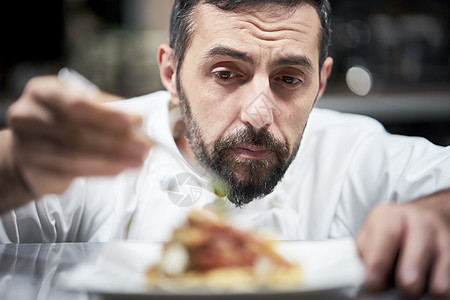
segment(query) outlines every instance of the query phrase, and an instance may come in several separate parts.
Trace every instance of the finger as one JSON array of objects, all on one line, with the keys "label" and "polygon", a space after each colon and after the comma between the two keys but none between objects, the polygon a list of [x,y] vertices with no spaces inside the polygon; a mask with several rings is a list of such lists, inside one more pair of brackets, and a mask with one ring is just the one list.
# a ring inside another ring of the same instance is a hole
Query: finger
[{"label": "finger", "polygon": [[370,216],[360,233],[361,239],[358,237],[357,242],[358,250],[366,267],[367,274],[365,283],[367,288],[372,291],[379,291],[386,287],[389,281],[403,237],[403,229],[401,220],[391,217],[391,212],[388,208],[392,206],[381,206],[376,208]]},{"label": "finger", "polygon": [[24,147],[30,148],[34,147],[36,151],[45,151],[50,150],[45,147],[40,147],[43,143],[54,144],[60,147],[63,152],[65,147],[70,151],[79,151],[88,154],[94,154],[118,157],[141,157],[145,155],[151,147],[151,143],[148,137],[143,135],[130,132],[128,136],[119,135],[109,132],[102,132],[98,130],[90,128],[80,128],[76,126],[70,126],[67,124],[56,125],[43,123],[39,121],[31,120],[23,120],[15,124],[16,137],[20,145]]},{"label": "finger", "polygon": [[[58,142],[69,142],[73,141],[72,145],[79,143],[78,138],[85,136],[90,140],[88,134],[80,134],[88,129],[99,130],[98,134],[105,135],[109,133],[119,136],[141,136],[140,131],[142,122],[142,118],[138,115],[125,114],[105,105],[98,105],[90,103],[78,95],[74,95],[73,91],[64,86],[55,77],[45,77],[31,80],[26,89],[24,100],[19,101],[11,111],[12,127],[17,130],[37,134],[41,132],[45,134],[50,138],[59,138]],[[62,130],[62,134],[54,135]],[[52,131],[52,126],[56,129]],[[69,138],[65,137],[69,134]]]},{"label": "finger", "polygon": [[[147,143],[139,140],[127,141],[121,144],[115,141],[107,141],[109,144],[98,145],[98,140],[91,144],[83,148],[81,147],[69,147],[55,143],[54,141],[49,141],[43,138],[38,138],[34,137],[19,139],[17,141],[17,145],[23,152],[17,154],[21,156],[26,156],[22,153],[38,153],[45,154],[51,157],[58,156],[69,157],[96,157],[116,161],[134,161],[139,162],[144,160],[148,152],[149,147]],[[131,164],[130,168],[136,165],[135,164]],[[104,139],[106,137],[100,137]],[[28,159],[27,162],[31,162]]]},{"label": "finger", "polygon": [[98,127],[102,129],[110,129],[117,132],[128,131],[132,126],[133,121],[130,116],[111,107],[104,105],[100,105],[93,102],[87,97],[83,97],[81,93],[76,93],[65,85],[60,82],[56,77],[45,77],[33,79],[28,83],[23,96],[27,103],[35,101],[50,111],[54,117],[61,121],[68,122],[72,122],[89,125],[94,127]]},{"label": "finger", "polygon": [[429,289],[432,295],[438,298],[446,299],[450,299],[450,231],[444,224],[442,231],[438,235],[437,239],[436,260],[433,267],[430,278]]},{"label": "finger", "polygon": [[426,216],[422,211],[420,216],[418,211],[408,211],[407,220],[406,219],[407,227],[405,237],[400,256],[396,277],[397,284],[406,296],[418,296],[424,291],[426,283],[426,277],[429,271],[431,258],[435,250],[434,246],[435,232],[432,226],[427,225],[433,220],[427,221],[428,216]]},{"label": "finger", "polygon": [[105,91],[100,91],[93,100],[96,102],[101,103],[115,102],[116,101],[124,100],[125,99],[119,96],[104,92]]},{"label": "finger", "polygon": [[57,101],[53,98],[39,98],[39,101],[54,113],[55,117],[58,122],[64,122],[78,124],[81,126],[91,127],[103,131],[109,131],[118,134],[127,134],[136,124],[140,124],[140,120],[134,116],[121,112],[105,105],[99,105],[85,100],[75,99],[71,99],[64,101]]},{"label": "finger", "polygon": [[74,177],[97,176],[112,176],[118,174],[127,168],[131,168],[141,166],[144,160],[127,160],[111,159],[103,157],[91,156],[82,156],[76,153],[58,153],[56,150],[53,155],[45,153],[22,151],[20,158],[20,164],[29,168],[37,169],[51,173],[61,174]]},{"label": "finger", "polygon": [[46,109],[39,105],[33,101],[17,101],[12,104],[8,110],[8,123],[10,127],[14,128],[15,124],[22,122],[24,120],[31,119],[42,122],[46,123],[50,123],[52,120],[52,116],[50,112]]}]

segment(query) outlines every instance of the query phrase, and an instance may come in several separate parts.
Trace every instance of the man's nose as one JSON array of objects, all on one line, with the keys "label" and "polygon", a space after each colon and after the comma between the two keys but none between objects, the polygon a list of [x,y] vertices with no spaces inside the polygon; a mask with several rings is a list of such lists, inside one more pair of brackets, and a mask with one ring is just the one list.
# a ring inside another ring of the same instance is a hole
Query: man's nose
[{"label": "man's nose", "polygon": [[247,101],[248,104],[242,109],[241,116],[241,121],[245,124],[252,126],[254,129],[259,130],[264,128],[267,129],[274,121],[274,115],[276,112],[276,108],[273,101],[269,98],[269,93],[264,91],[270,91],[270,87],[266,84],[255,84],[249,88],[253,91],[259,91],[259,93],[254,93],[250,92],[251,101]]}]

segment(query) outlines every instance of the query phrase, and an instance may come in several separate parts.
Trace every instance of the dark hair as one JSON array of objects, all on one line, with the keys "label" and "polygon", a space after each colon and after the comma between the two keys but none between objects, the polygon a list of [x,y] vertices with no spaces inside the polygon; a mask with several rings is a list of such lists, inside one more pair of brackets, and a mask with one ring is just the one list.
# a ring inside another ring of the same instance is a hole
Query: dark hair
[{"label": "dark hair", "polygon": [[[284,6],[288,8],[292,7],[296,7],[302,4],[309,4],[316,8],[318,14],[321,21],[322,30],[320,45],[320,59],[319,63],[320,69],[328,54],[328,49],[330,42],[331,27],[330,17],[331,9],[329,0],[204,0],[204,3],[211,4],[225,11],[234,11],[238,9],[242,9],[256,7],[260,7],[264,5],[269,4]],[[172,12],[170,24],[170,45],[174,50],[177,61],[177,71],[179,71],[183,62],[186,50],[189,46],[191,41],[194,29],[192,20],[195,6],[203,0],[175,0]]]}]

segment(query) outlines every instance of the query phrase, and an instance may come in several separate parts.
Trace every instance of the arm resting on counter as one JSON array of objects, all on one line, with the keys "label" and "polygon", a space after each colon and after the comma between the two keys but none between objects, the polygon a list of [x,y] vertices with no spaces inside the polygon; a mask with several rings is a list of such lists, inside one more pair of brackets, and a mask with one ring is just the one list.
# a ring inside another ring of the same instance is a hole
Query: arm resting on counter
[{"label": "arm resting on counter", "polygon": [[450,188],[449,190],[445,190],[431,195],[426,197],[421,198],[413,202],[409,203],[409,205],[417,206],[418,208],[422,208],[425,210],[430,210],[434,211],[442,217],[446,222],[449,227],[450,225]]},{"label": "arm resting on counter", "polygon": [[394,204],[380,205],[373,210],[357,237],[357,244],[360,255],[367,269],[366,285],[371,290],[378,291],[386,287],[392,274],[394,274],[396,284],[407,296],[417,296],[428,287],[428,291],[435,296],[449,299],[450,295],[450,189],[404,204]]}]

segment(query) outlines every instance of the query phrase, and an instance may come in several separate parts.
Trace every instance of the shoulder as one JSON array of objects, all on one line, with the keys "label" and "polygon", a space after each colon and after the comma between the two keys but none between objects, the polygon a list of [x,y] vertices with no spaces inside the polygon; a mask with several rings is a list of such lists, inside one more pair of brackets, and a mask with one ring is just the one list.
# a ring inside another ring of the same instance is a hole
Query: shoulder
[{"label": "shoulder", "polygon": [[312,132],[316,132],[334,130],[334,131],[345,130],[351,130],[351,132],[357,132],[378,131],[385,132],[383,125],[376,120],[372,118],[366,116],[354,114],[347,113],[343,113],[331,110],[325,109],[314,108],[310,115],[308,124],[307,131]]},{"label": "shoulder", "polygon": [[376,120],[367,116],[344,113],[323,109],[314,109],[310,116],[309,122],[305,131],[303,143],[309,143],[321,148],[326,149],[329,156],[332,149],[334,153],[340,153],[340,155],[351,154],[351,157],[356,154],[370,157],[372,159],[379,156],[385,160],[390,159],[399,162],[399,156],[416,154],[415,159],[429,157],[426,153],[441,153],[448,158],[449,147],[443,147],[435,145],[424,138],[397,135],[387,132],[382,124]]},{"label": "shoulder", "polygon": [[339,112],[325,109],[321,109],[315,108],[311,113],[303,136],[302,145],[303,150],[312,150],[315,157],[321,148],[328,157],[331,152],[345,156],[351,153],[362,142],[373,141],[382,139],[388,134],[381,123],[376,120],[366,116]]}]

